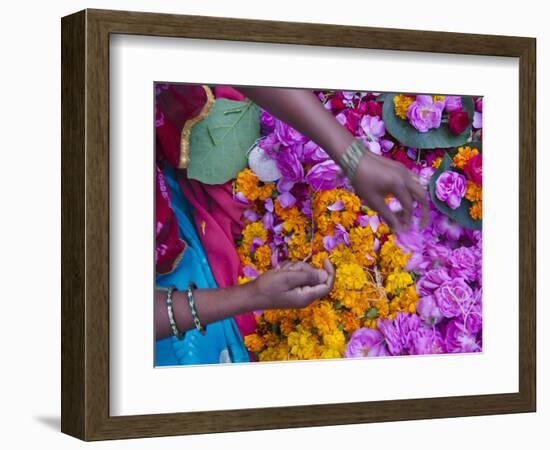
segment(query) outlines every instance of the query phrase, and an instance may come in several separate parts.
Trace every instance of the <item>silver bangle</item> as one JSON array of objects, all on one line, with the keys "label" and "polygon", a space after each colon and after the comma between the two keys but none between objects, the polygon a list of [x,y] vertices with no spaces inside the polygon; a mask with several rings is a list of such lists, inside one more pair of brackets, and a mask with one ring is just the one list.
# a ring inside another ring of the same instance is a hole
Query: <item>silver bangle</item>
[{"label": "silver bangle", "polygon": [[358,165],[360,161],[368,149],[358,140],[354,139],[342,156],[340,161],[340,165],[349,181],[352,182],[353,179],[357,170]]},{"label": "silver bangle", "polygon": [[173,308],[173,303],[172,296],[174,291],[177,290],[174,286],[170,286],[167,291],[167,295],[166,299],[167,309],[168,316],[171,329],[173,335],[180,340],[184,337],[185,333],[180,331],[177,326],[175,319]]},{"label": "silver bangle", "polygon": [[190,283],[187,292],[187,297],[192,316],[195,327],[203,336],[206,332],[206,330],[201,323],[196,307],[193,295],[193,291],[196,287],[195,283]]}]

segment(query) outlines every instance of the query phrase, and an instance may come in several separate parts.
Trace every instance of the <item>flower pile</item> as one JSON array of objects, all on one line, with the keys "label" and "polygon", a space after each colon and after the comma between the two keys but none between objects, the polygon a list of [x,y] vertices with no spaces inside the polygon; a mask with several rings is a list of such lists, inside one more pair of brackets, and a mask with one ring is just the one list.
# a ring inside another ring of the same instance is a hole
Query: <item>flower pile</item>
[{"label": "flower pile", "polygon": [[[419,229],[419,212],[415,211],[413,225],[408,232],[395,235],[378,215],[360,200],[337,166],[322,149],[292,128],[263,111],[261,115],[262,137],[249,155],[249,167],[241,171],[234,183],[235,198],[248,206],[244,212],[245,226],[236,244],[244,273],[239,282],[245,283],[287,260],[306,261],[319,268],[327,257],[336,268],[334,288],[327,296],[301,309],[256,311],[257,331],[245,337],[245,346],[257,355],[259,361],[288,360],[480,351],[482,323],[481,232],[465,228],[448,217],[431,203],[429,226]],[[404,147],[386,132],[382,115],[383,96],[374,93],[322,91],[317,93],[320,101],[335,115],[336,119],[373,152],[403,163],[427,186],[439,165],[450,149],[423,150]],[[481,159],[475,148],[465,146],[454,153],[452,169],[441,174],[437,182],[437,197],[452,207],[465,196],[478,208],[481,217]],[[396,114],[408,118],[419,132],[438,125],[444,110],[449,114],[461,111],[460,97],[442,97],[399,95],[394,102]],[[387,204],[394,211],[401,209],[398,200],[388,196]],[[481,136],[480,116],[475,131]]]}]

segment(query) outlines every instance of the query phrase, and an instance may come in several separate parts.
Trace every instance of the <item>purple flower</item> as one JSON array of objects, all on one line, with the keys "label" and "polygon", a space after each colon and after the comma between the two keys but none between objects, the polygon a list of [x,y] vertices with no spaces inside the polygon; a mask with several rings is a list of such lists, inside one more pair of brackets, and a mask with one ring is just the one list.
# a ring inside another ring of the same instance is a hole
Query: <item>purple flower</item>
[{"label": "purple flower", "polygon": [[234,199],[239,203],[246,205],[251,205],[251,203],[245,196],[243,192],[238,192],[234,195]]},{"label": "purple flower", "polygon": [[453,277],[463,278],[469,281],[475,281],[477,277],[477,273],[479,269],[480,261],[473,248],[461,246],[453,250],[450,255],[448,262],[450,266],[450,272]]},{"label": "purple flower", "polygon": [[309,141],[303,145],[303,159],[305,164],[310,164],[327,160],[329,157],[327,153],[316,144],[312,141]]},{"label": "purple flower", "polygon": [[417,303],[416,308],[417,312],[427,324],[435,324],[441,321],[443,317],[441,312],[433,296],[429,295],[427,296],[421,297]]},{"label": "purple flower", "polygon": [[265,213],[262,219],[262,223],[265,229],[270,230],[272,230],[274,225],[274,217],[272,213],[273,212],[267,212]]},{"label": "purple flower", "polygon": [[419,355],[443,353],[444,343],[440,332],[434,327],[421,326],[410,334],[411,339],[410,340],[409,354]]},{"label": "purple flower", "polygon": [[280,144],[278,137],[273,133],[271,133],[257,141],[257,145],[263,150],[267,156],[273,159],[276,159],[279,150]]},{"label": "purple flower", "polygon": [[383,335],[388,350],[391,355],[401,355],[403,348],[402,340],[398,330],[394,325],[394,322],[390,319],[378,319],[378,328]]},{"label": "purple flower", "polygon": [[482,327],[482,307],[481,305],[482,289],[478,289],[474,294],[474,301],[470,308],[467,311],[465,316],[463,316],[465,326],[468,331],[475,334],[481,331]]},{"label": "purple flower", "polygon": [[341,186],[345,179],[339,166],[333,160],[327,160],[313,166],[306,175],[306,181],[314,191],[325,190],[330,190]]},{"label": "purple flower", "polygon": [[480,112],[475,111],[474,113],[473,122],[473,127],[477,129],[481,129],[482,127],[482,113]]},{"label": "purple flower", "polygon": [[438,214],[433,222],[434,230],[439,234],[450,240],[455,241],[459,240],[462,234],[463,229],[458,223],[450,219],[447,215],[443,214]]},{"label": "purple flower", "polygon": [[254,252],[257,248],[262,246],[264,243],[262,239],[258,237],[254,237],[252,240],[250,247],[250,252]]},{"label": "purple flower", "polygon": [[303,167],[295,152],[289,147],[282,147],[279,151],[277,155],[277,166],[283,177],[290,181],[298,182],[302,180],[304,175]]},{"label": "purple flower", "polygon": [[258,216],[256,212],[255,211],[251,209],[246,209],[243,214],[246,220],[250,222],[254,222],[258,220]]},{"label": "purple flower", "polygon": [[336,202],[330,205],[329,205],[327,209],[331,211],[340,211],[346,207],[341,199],[338,199]]},{"label": "purple flower", "polygon": [[420,169],[418,173],[419,179],[420,184],[425,187],[428,186],[429,183],[432,176],[435,171],[435,169],[431,167],[425,167],[421,169]]},{"label": "purple flower", "polygon": [[278,197],[279,202],[282,208],[289,208],[293,206],[296,202],[296,198],[289,192],[285,192],[281,194]]},{"label": "purple flower", "polygon": [[436,290],[434,295],[438,306],[444,316],[450,318],[458,316],[469,309],[474,299],[472,290],[468,284],[461,278],[456,278],[449,281],[445,282]]},{"label": "purple flower", "polygon": [[443,102],[434,102],[431,96],[427,95],[417,95],[415,101],[408,107],[407,116],[411,125],[415,127],[420,132],[426,132],[433,128],[438,128],[441,123],[442,111],[445,106]]},{"label": "purple flower", "polygon": [[391,355],[398,355],[410,353],[411,350],[414,346],[414,341],[417,336],[417,332],[421,324],[419,316],[415,314],[410,314],[399,312],[394,320],[388,319],[383,320],[381,319],[378,320],[378,328],[383,335],[388,349]]},{"label": "purple flower", "polygon": [[258,272],[251,266],[248,265],[243,268],[243,273],[246,277],[251,278],[255,278],[259,276]]},{"label": "purple flower", "polygon": [[394,142],[390,141],[392,140],[384,139],[382,139],[378,142],[380,142],[382,149],[381,147],[382,152],[386,153],[390,151],[394,146]]},{"label": "purple flower", "polygon": [[300,208],[300,210],[305,217],[309,219],[313,218],[312,217],[312,207],[311,200],[309,199],[304,199],[306,200],[302,200]]},{"label": "purple flower", "polygon": [[371,229],[375,234],[380,224],[380,220],[377,214],[370,216],[366,214],[365,215],[361,215],[357,217],[356,221],[359,226],[362,227],[370,226]]},{"label": "purple flower", "polygon": [[278,138],[281,143],[285,146],[291,147],[295,144],[306,143],[307,138],[284,122],[276,119],[275,125],[274,132]]},{"label": "purple flower", "polygon": [[366,144],[370,151],[377,154],[381,154],[381,146],[379,142],[386,132],[384,122],[377,116],[373,116],[365,115],[361,120],[360,125],[362,129],[366,139]]},{"label": "purple flower", "polygon": [[281,193],[288,192],[294,187],[295,182],[294,182],[283,177],[278,180],[276,188],[277,188],[277,191]]},{"label": "purple flower", "polygon": [[328,235],[323,238],[323,245],[326,250],[330,252],[340,244],[343,244],[349,247],[350,243],[349,233],[346,230],[341,224],[336,224],[335,231],[333,236]]},{"label": "purple flower", "polygon": [[267,211],[272,213],[274,211],[274,207],[273,200],[270,196],[270,198],[266,199],[264,203],[265,208]]},{"label": "purple flower", "polygon": [[462,104],[461,97],[459,96],[446,96],[444,101],[445,105],[445,110],[448,112],[458,111],[462,109]]},{"label": "purple flower", "polygon": [[260,120],[262,128],[266,134],[269,133],[274,130],[275,126],[275,123],[276,119],[268,112],[262,109],[261,113],[260,114]]},{"label": "purple flower", "polygon": [[449,170],[442,173],[436,181],[435,192],[436,195],[439,200],[446,203],[452,209],[457,209],[460,205],[461,201],[465,194],[466,190],[466,180],[464,176],[456,172]]},{"label": "purple flower", "polygon": [[481,346],[477,339],[475,334],[469,331],[464,325],[461,320],[453,320],[448,323],[445,332],[445,341],[446,351],[450,353],[478,352],[481,351]]},{"label": "purple flower", "polygon": [[439,268],[428,271],[424,276],[418,279],[416,284],[418,292],[421,296],[430,296],[444,283],[452,280],[449,274],[445,268]]},{"label": "purple flower", "polygon": [[377,330],[366,328],[358,328],[352,335],[346,346],[344,357],[348,358],[384,356],[390,356],[385,346],[382,334]]},{"label": "purple flower", "polygon": [[434,265],[445,265],[451,253],[451,249],[445,245],[439,243],[427,242],[425,250],[428,257]]}]

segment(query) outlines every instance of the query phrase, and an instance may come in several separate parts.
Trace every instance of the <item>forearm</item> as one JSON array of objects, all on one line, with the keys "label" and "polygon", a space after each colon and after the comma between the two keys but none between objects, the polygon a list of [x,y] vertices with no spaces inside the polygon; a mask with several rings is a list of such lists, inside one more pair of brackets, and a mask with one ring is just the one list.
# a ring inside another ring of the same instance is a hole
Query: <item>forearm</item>
[{"label": "forearm", "polygon": [[321,147],[337,162],[353,140],[353,135],[345,128],[338,123],[330,112],[326,110],[322,104],[311,91],[307,90],[296,89],[243,87],[239,89],[246,96],[273,115],[302,133]]},{"label": "forearm", "polygon": [[[197,312],[203,326],[221,320],[256,309],[254,304],[255,300],[255,295],[251,285],[246,284],[227,288],[205,289],[197,289],[193,291],[193,295]],[[194,328],[193,319],[187,297],[187,291],[173,291],[173,303],[174,317],[179,330],[183,332]],[[155,339],[162,339],[172,334],[168,317],[166,301],[167,291],[158,289],[155,292]]]}]

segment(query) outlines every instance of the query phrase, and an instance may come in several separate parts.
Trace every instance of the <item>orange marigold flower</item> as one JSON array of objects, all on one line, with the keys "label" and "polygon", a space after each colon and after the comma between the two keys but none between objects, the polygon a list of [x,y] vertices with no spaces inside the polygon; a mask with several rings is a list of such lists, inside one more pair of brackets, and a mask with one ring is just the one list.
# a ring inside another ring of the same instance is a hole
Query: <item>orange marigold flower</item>
[{"label": "orange marigold flower", "polygon": [[467,180],[467,187],[465,195],[465,199],[470,200],[472,202],[482,201],[482,187],[479,185],[470,180]]},{"label": "orange marigold flower", "polygon": [[405,120],[407,119],[407,113],[409,106],[413,103],[414,99],[412,95],[400,94],[393,98],[394,106],[395,110],[395,114],[402,119]]},{"label": "orange marigold flower", "polygon": [[482,201],[478,201],[473,204],[469,209],[469,213],[471,217],[475,220],[481,220],[482,218]]},{"label": "orange marigold flower", "polygon": [[244,337],[244,343],[247,349],[252,352],[258,352],[262,351],[265,347],[265,341],[263,337],[255,333],[248,335]]},{"label": "orange marigold flower", "polygon": [[254,261],[255,259],[257,269],[261,272],[264,272],[270,268],[271,264],[271,260],[272,252],[268,245],[263,245],[258,247],[254,253]]},{"label": "orange marigold flower", "polygon": [[475,148],[473,149],[469,146],[458,147],[458,151],[453,158],[453,165],[460,169],[464,169],[470,158],[479,153],[478,149]]},{"label": "orange marigold flower", "polygon": [[340,318],[343,325],[345,331],[350,334],[352,333],[360,327],[360,323],[359,318],[349,311],[343,311]]}]

